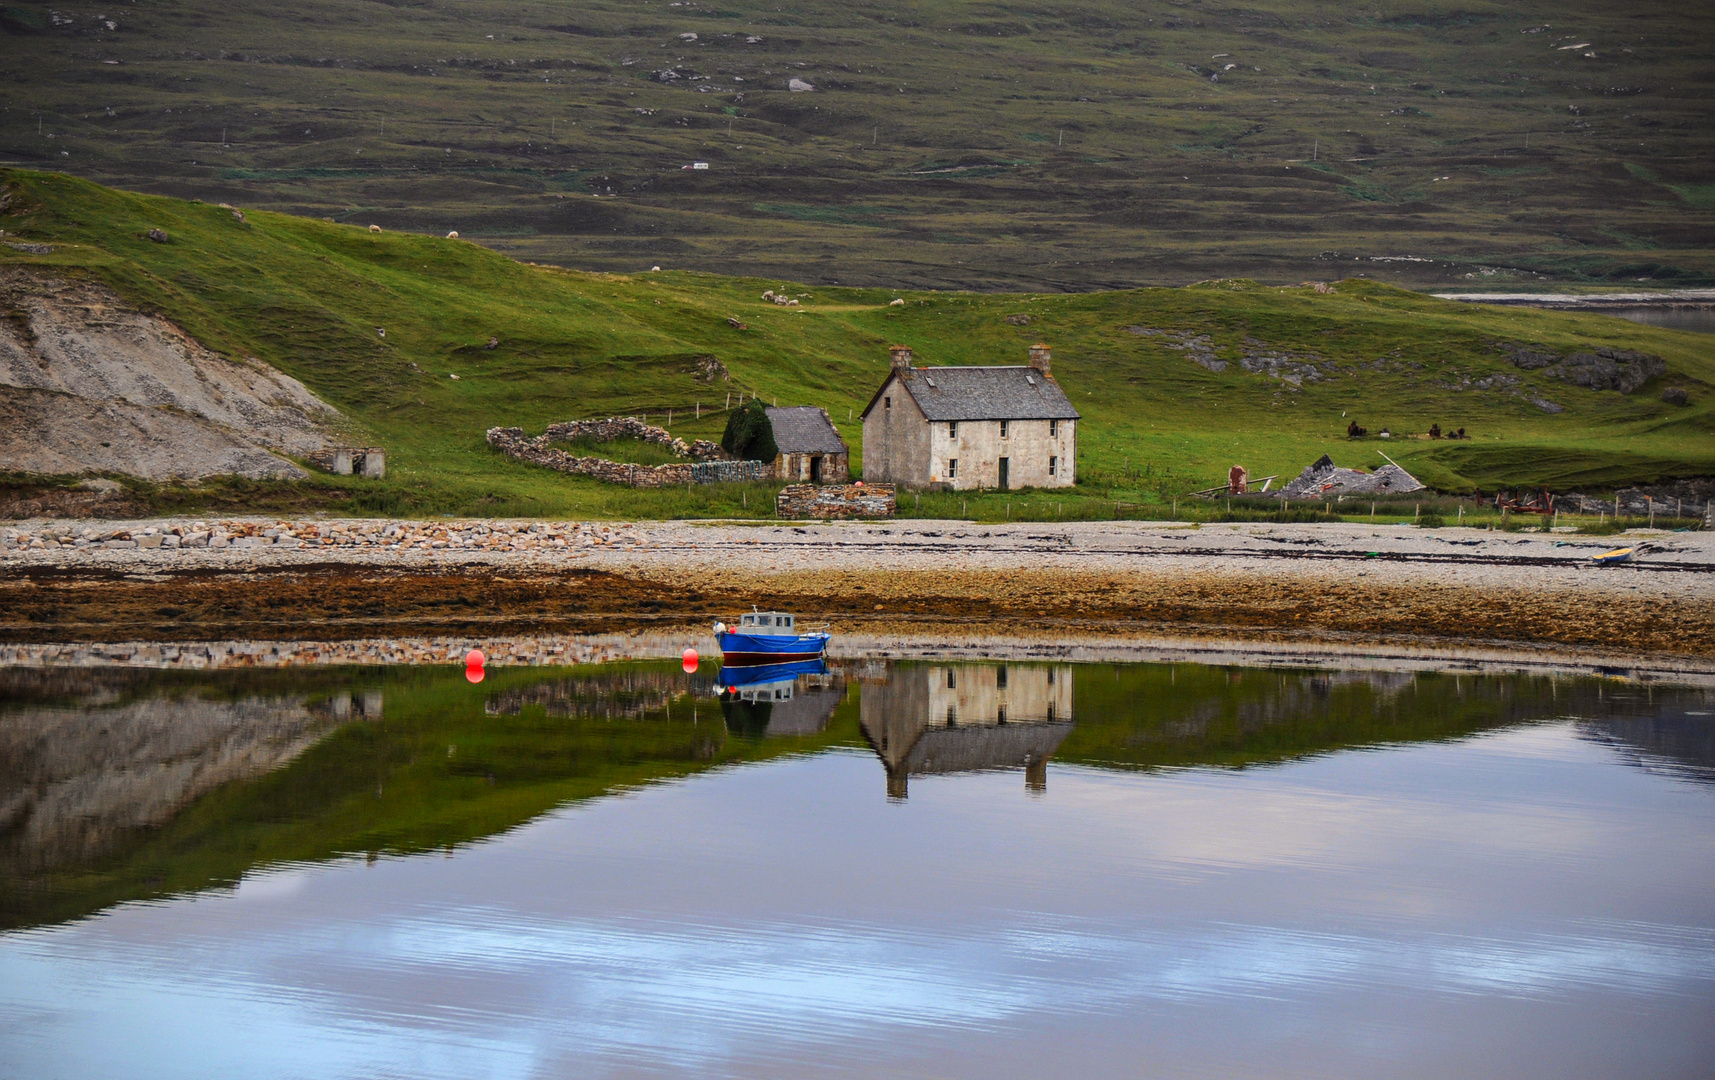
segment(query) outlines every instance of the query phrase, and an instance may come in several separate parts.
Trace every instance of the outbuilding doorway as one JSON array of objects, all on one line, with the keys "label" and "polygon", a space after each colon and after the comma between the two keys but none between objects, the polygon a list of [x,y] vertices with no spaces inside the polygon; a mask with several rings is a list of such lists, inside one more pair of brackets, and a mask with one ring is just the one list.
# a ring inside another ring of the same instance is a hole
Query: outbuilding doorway
[{"label": "outbuilding doorway", "polygon": [[821,455],[812,455],[810,459],[810,482],[820,485],[823,481],[823,467],[824,457]]}]

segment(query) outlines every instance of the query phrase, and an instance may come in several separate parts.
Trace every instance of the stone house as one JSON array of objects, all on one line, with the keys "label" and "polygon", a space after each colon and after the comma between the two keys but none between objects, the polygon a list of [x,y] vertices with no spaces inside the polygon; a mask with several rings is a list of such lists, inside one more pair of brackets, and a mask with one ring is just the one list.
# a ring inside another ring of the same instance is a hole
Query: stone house
[{"label": "stone house", "polygon": [[1076,423],[1080,416],[1051,375],[1049,346],[1032,345],[1027,366],[913,368],[910,348],[892,346],[892,371],[863,413],[864,479],[910,487],[951,490],[1066,487],[1076,480]]},{"label": "stone house", "polygon": [[815,484],[845,484],[849,478],[849,450],[825,410],[817,407],[771,407],[766,409],[778,453],[775,462],[778,478],[788,482],[807,482]]}]

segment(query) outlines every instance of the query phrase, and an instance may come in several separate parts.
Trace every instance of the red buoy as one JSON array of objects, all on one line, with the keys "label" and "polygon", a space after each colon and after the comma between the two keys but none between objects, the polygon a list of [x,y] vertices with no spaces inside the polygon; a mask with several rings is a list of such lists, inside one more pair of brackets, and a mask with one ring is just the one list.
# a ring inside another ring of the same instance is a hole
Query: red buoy
[{"label": "red buoy", "polygon": [[699,657],[697,651],[692,647],[687,647],[682,654],[682,662],[683,670],[687,673],[694,673],[698,670],[699,664]]},{"label": "red buoy", "polygon": [[486,658],[480,650],[476,649],[472,649],[466,654],[465,661],[467,668],[472,668],[481,669],[485,664]]}]

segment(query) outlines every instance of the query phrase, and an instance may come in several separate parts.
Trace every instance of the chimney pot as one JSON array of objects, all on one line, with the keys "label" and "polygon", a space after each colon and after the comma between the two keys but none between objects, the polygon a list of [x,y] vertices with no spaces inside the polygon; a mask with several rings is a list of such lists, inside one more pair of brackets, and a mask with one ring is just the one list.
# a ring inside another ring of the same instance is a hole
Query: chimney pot
[{"label": "chimney pot", "polygon": [[1045,375],[1050,374],[1051,350],[1047,344],[1038,343],[1031,346],[1029,350],[1029,366]]},{"label": "chimney pot", "polygon": [[913,355],[910,347],[898,345],[890,346],[891,365],[893,370],[898,371],[911,369]]}]

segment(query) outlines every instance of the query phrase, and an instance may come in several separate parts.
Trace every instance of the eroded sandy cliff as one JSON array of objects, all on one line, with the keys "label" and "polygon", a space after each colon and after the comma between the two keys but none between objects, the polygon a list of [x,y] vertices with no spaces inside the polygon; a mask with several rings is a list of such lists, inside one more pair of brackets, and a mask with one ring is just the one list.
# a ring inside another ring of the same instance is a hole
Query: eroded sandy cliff
[{"label": "eroded sandy cliff", "polygon": [[341,416],[297,381],[256,359],[234,361],[208,350],[166,320],[138,310],[104,287],[17,267],[0,273],[0,410],[0,470],[46,474],[123,473],[153,479],[198,478],[226,473],[250,477],[303,477],[304,471],[279,454],[303,455],[329,443]]}]

